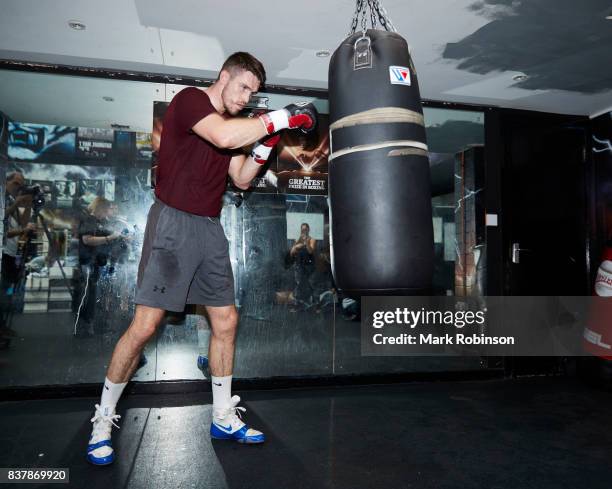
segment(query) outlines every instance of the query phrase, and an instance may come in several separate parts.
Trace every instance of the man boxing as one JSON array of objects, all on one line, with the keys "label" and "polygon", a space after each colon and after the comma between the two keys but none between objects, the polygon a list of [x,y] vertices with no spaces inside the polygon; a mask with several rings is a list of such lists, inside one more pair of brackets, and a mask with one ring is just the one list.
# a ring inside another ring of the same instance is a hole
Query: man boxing
[{"label": "man boxing", "polygon": [[[115,459],[111,441],[111,430],[120,416],[115,413],[115,407],[124,388],[137,366],[141,352],[160,324],[166,310],[182,311],[186,303],[205,306],[211,321],[209,353],[213,398],[213,417],[210,431],[213,438],[235,440],[242,443],[262,443],[265,435],[245,425],[238,415],[240,397],[230,395],[238,315],[234,303],[234,283],[228,251],[228,243],[219,220],[221,201],[228,175],[238,188],[247,189],[279,139],[278,130],[298,128],[307,132],[315,129],[317,115],[313,104],[291,105],[253,119],[235,117],[265,82],[265,71],[261,63],[249,53],[237,52],[226,59],[214,84],[205,89],[188,87],[174,97],[165,114],[156,181],[156,200],[149,212],[137,282],[135,315],[129,327],[115,347],[105,380],[100,403],[96,405],[92,431],[87,450],[88,461],[97,465],[108,465]],[[261,139],[249,157],[233,151]]]}]

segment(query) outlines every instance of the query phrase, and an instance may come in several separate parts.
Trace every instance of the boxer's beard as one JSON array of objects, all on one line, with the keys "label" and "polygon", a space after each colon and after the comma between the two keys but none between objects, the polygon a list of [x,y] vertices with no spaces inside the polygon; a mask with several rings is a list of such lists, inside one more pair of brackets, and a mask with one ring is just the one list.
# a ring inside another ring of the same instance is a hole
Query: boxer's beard
[{"label": "boxer's beard", "polygon": [[241,107],[234,106],[233,108],[226,105],[224,105],[226,111],[229,115],[234,116],[238,114],[240,112],[241,108]]},{"label": "boxer's beard", "polygon": [[237,115],[242,109],[238,104],[234,104],[227,101],[227,98],[225,93],[225,89],[224,89],[221,94],[222,101],[225,112],[230,115],[233,116]]}]

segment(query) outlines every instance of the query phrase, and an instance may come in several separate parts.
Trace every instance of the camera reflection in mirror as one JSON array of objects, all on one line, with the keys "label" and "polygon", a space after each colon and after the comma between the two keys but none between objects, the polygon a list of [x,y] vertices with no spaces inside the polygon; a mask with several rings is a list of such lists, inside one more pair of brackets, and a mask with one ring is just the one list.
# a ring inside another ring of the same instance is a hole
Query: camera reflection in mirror
[{"label": "camera reflection in mirror", "polygon": [[[31,195],[29,207],[40,212],[41,219],[31,224],[34,228],[29,238],[22,237],[17,255],[17,262],[23,264],[11,290],[9,322],[22,321],[15,315],[55,312],[74,313],[71,331],[76,338],[102,337],[109,341],[123,332],[133,311],[132,300],[145,220],[144,212],[153,199],[141,182],[146,182],[148,169],[137,168],[123,169],[106,166],[87,166],[20,162],[11,169],[22,172],[24,180],[20,195]],[[43,229],[43,221],[49,230],[48,236]],[[118,178],[123,182],[121,187],[115,186]]]}]

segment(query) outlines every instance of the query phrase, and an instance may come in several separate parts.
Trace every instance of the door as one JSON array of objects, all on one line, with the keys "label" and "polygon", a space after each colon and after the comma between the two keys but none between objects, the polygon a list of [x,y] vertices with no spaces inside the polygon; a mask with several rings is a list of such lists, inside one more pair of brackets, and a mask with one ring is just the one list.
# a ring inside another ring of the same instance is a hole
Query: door
[{"label": "door", "polygon": [[539,122],[514,126],[508,133],[506,165],[502,174],[502,201],[504,245],[506,251],[505,268],[505,295],[588,295],[591,291],[588,277],[585,174],[586,144],[585,132],[582,128],[565,125],[544,125]]}]

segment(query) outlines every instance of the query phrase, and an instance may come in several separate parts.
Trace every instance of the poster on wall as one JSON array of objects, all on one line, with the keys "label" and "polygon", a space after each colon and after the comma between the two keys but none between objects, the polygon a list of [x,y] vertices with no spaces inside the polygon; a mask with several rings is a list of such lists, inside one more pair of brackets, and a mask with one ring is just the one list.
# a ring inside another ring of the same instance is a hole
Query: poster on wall
[{"label": "poster on wall", "polygon": [[87,165],[108,164],[123,166],[135,164],[147,165],[151,154],[151,135],[146,133],[138,133],[139,146],[136,145],[137,133],[130,131],[117,131],[110,129],[63,126],[10,122],[8,129],[8,159],[14,161],[26,161],[63,164],[80,164],[85,161]]},{"label": "poster on wall", "polygon": [[44,195],[43,211],[46,217],[52,218],[58,225],[63,226],[63,216],[87,212],[87,207],[99,196],[115,204],[121,212],[138,220],[138,225],[143,226],[147,216],[142,211],[150,205],[152,197],[146,186],[148,175],[148,168],[131,168],[127,174],[123,171],[118,176],[117,167],[94,165],[73,165],[18,162],[10,162],[7,171],[18,170],[24,174],[27,186],[39,186]]},{"label": "poster on wall", "polygon": [[147,162],[151,160],[153,150],[152,143],[152,134],[144,132],[136,132],[135,135],[136,157],[136,161],[145,161]]},{"label": "poster on wall", "polygon": [[54,182],[54,186],[53,193],[55,201],[55,206],[61,208],[67,208],[72,207],[77,198],[77,181],[62,180],[58,180]]},{"label": "poster on wall", "polygon": [[328,115],[320,115],[317,130],[310,134],[305,134],[299,130],[283,131],[278,147],[278,160],[277,165],[278,191],[282,193],[293,194],[327,195],[328,183],[328,166],[329,148]]},{"label": "poster on wall", "polygon": [[90,128],[79,127],[77,131],[76,146],[76,157],[83,158],[90,160],[105,161],[109,160],[113,150],[114,131],[112,129]]},{"label": "poster on wall", "polygon": [[77,133],[77,127],[12,122],[9,122],[9,132],[8,136],[9,144],[8,156],[10,160],[21,161],[35,161],[54,162],[74,158]]},{"label": "poster on wall", "polygon": [[114,192],[115,172],[112,167],[51,164],[12,163],[9,169],[21,171],[24,175],[27,185],[40,187],[44,194],[46,207],[70,208],[82,208],[90,204],[96,196],[104,197],[114,202]]},{"label": "poster on wall", "polygon": [[130,162],[136,159],[136,143],[135,132],[129,131],[116,130],[114,133],[114,142],[113,140],[114,156],[115,160],[119,163],[125,163]]}]

